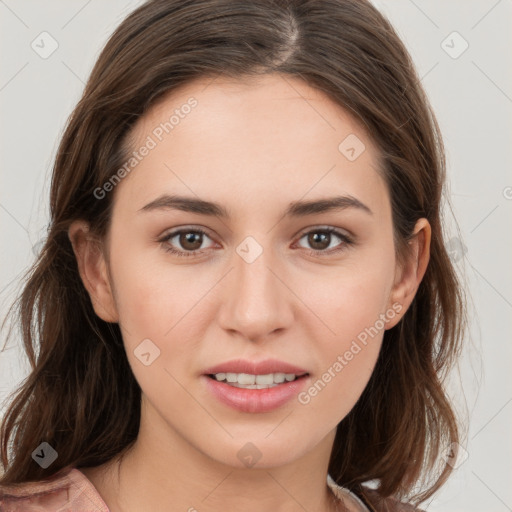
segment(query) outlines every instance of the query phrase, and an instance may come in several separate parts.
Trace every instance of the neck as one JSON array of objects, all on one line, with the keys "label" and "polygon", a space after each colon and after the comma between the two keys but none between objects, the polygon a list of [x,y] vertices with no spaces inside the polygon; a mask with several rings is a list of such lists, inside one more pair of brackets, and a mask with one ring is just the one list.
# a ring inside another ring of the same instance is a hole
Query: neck
[{"label": "neck", "polygon": [[111,512],[138,512],[142,510],[181,510],[189,512],[221,512],[238,509],[247,512],[260,512],[265,509],[280,512],[316,511],[335,512],[347,510],[332,493],[326,482],[327,472],[315,470],[313,465],[297,463],[277,468],[273,467],[265,469],[246,468],[242,469],[224,466],[217,463],[195,465],[194,460],[177,456],[164,465],[147,456],[146,443],[138,439],[130,450],[97,468],[83,468],[83,473],[91,480]]},{"label": "neck", "polygon": [[[169,425],[156,416],[146,417],[142,415],[137,439],[130,449],[102,466],[83,471],[95,486],[111,512],[138,512],[142,510],[181,510],[189,512],[223,512],[227,510],[243,510],[247,512],[260,512],[265,509],[280,512],[316,511],[336,512],[336,500],[327,484],[328,463],[336,430],[331,431],[309,451],[281,465],[264,465],[264,455],[256,466],[249,467],[229,465],[213,458],[188,442],[177,431],[169,429]],[[340,504],[339,511],[344,510]]]}]

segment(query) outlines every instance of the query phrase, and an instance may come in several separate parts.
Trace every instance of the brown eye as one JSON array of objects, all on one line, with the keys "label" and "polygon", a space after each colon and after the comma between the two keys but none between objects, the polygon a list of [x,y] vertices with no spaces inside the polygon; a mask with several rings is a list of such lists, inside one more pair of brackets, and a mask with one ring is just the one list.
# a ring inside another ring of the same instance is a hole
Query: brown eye
[{"label": "brown eye", "polygon": [[[321,254],[323,253],[328,254],[335,253],[344,249],[353,243],[352,239],[345,234],[331,227],[321,228],[315,229],[303,234],[301,238],[306,240],[308,247],[301,246],[307,249],[310,248],[310,253],[315,254]],[[340,241],[337,245],[336,242],[336,238]]]},{"label": "brown eye", "polygon": [[331,239],[330,233],[318,232],[312,232],[307,235],[308,239],[308,242],[314,250],[322,250],[328,248],[330,241],[330,237]]},{"label": "brown eye", "polygon": [[202,242],[202,234],[195,232],[181,232],[178,236],[179,243],[184,249],[192,251],[200,249]]},{"label": "brown eye", "polygon": [[166,251],[179,256],[196,256],[202,253],[204,238],[210,238],[207,233],[199,229],[182,229],[173,232],[167,235],[162,239],[160,241]]}]

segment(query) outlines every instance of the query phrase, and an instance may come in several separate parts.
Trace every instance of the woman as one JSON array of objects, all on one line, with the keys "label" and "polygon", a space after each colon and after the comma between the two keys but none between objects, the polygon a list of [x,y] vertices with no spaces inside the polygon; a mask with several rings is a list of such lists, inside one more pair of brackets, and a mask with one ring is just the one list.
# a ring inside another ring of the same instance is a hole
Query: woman
[{"label": "woman", "polygon": [[451,473],[460,429],[441,382],[459,353],[465,325],[463,293],[446,251],[441,212],[445,167],[441,134],[407,51],[388,21],[369,2],[358,0],[193,0],[152,0],[135,10],[115,31],[100,56],[61,141],[53,173],[51,196],[51,224],[45,245],[20,297],[19,311],[25,346],[33,369],[7,410],[1,430],[3,472],[0,494],[1,510],[94,510],[120,512],[147,510],[283,510],[412,510],[438,490]]}]

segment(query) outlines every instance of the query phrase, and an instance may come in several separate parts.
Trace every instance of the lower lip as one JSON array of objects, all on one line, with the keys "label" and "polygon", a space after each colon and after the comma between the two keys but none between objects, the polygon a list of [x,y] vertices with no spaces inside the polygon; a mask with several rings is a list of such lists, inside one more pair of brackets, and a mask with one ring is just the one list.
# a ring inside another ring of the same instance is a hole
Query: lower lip
[{"label": "lower lip", "polygon": [[259,389],[250,389],[238,388],[203,375],[207,387],[219,401],[231,407],[243,412],[256,413],[261,413],[273,410],[283,405],[296,396],[306,384],[310,377],[309,375],[299,378],[294,381],[283,383],[271,388]]}]

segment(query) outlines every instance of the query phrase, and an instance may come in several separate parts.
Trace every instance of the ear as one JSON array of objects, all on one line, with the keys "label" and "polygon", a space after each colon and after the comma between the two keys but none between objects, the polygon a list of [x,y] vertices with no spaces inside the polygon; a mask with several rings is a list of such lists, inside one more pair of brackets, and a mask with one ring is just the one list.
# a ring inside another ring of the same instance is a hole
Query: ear
[{"label": "ear", "polygon": [[98,239],[90,234],[87,222],[83,221],[74,221],[70,226],[68,230],[68,236],[71,242],[78,266],[80,276],[85,287],[89,294],[95,313],[104,321],[113,323],[118,322],[119,319],[109,278],[107,271],[107,266],[103,251],[103,247]]},{"label": "ear", "polygon": [[[426,271],[430,257],[431,227],[427,219],[422,218],[417,221],[411,238],[408,242],[408,252],[402,265],[397,263],[395,274],[395,281],[389,299],[388,308],[391,308],[398,313],[391,319],[386,322],[386,330],[395,326],[405,314],[413,300]],[[401,308],[397,307],[400,303]]]}]

